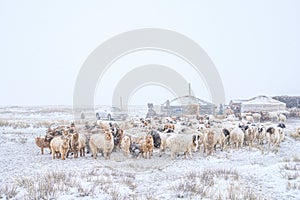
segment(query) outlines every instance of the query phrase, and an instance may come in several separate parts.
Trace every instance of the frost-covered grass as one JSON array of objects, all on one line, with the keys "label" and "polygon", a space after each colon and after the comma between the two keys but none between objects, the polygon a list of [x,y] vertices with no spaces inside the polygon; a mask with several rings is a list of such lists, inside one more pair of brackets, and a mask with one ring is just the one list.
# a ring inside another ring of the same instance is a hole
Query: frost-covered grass
[{"label": "frost-covered grass", "polygon": [[298,156],[299,155],[295,155],[290,158],[286,158],[282,161],[285,162],[279,166],[280,173],[283,179],[287,180],[286,185],[286,189],[289,190],[295,190],[300,192],[300,160]]},{"label": "frost-covered grass", "polygon": [[250,189],[246,187],[247,186],[240,181],[240,176],[236,170],[230,169],[206,169],[201,172],[194,171],[178,176],[173,176],[171,179],[173,183],[172,183],[170,187],[175,193],[175,198],[186,198],[191,199],[195,198],[220,199],[263,199],[259,195],[255,193],[254,189]]},{"label": "frost-covered grass", "polygon": [[103,199],[125,199],[132,193],[131,191],[136,187],[134,181],[134,175],[106,168],[96,168],[89,171],[68,172],[64,170],[54,170],[36,174],[33,176],[28,176],[16,178],[13,183],[2,184],[0,191],[0,197],[10,199],[10,198],[35,200],[44,199],[56,199],[60,196],[63,200],[63,195],[71,195],[78,198],[85,197],[91,197],[95,198],[98,196],[103,196]]},{"label": "frost-covered grass", "polygon": [[[222,152],[218,148],[213,156],[206,156],[201,152],[193,153],[193,159],[185,159],[180,156],[175,160],[171,160],[169,150],[159,158],[158,151],[154,151],[153,159],[135,159],[128,157],[124,157],[121,151],[113,152],[109,161],[100,156],[95,160],[91,158],[90,154],[76,159],[72,156],[65,160],[57,159],[53,160],[47,148],[45,155],[41,155],[40,150],[34,143],[34,138],[38,136],[44,136],[46,130],[51,123],[58,125],[68,125],[72,119],[70,112],[59,112],[60,108],[52,108],[55,112],[49,111],[50,109],[34,114],[34,108],[26,108],[23,115],[19,108],[14,108],[15,113],[8,110],[1,115],[4,126],[0,126],[0,199],[83,199],[87,200],[92,199],[299,199],[300,193],[300,165],[299,151],[300,147],[299,140],[294,140],[289,134],[299,126],[300,120],[288,121],[285,141],[281,143],[278,151],[265,151],[255,147],[251,150],[247,147],[238,150],[229,148]],[[132,134],[139,131],[132,129]],[[22,124],[30,126],[26,128]]]}]

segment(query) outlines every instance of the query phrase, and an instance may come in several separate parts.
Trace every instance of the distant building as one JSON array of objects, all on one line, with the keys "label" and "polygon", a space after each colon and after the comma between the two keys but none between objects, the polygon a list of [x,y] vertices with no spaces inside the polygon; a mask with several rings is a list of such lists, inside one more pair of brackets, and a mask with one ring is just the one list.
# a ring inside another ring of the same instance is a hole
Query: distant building
[{"label": "distant building", "polygon": [[261,95],[250,99],[248,100],[234,100],[230,101],[230,106],[232,110],[236,113],[247,112],[276,112],[285,111],[286,109],[286,104],[270,97]]},{"label": "distant building", "polygon": [[172,100],[168,100],[161,105],[161,114],[164,116],[174,116],[191,115],[195,115],[214,114],[215,112],[215,105],[206,101],[200,99],[193,96],[192,96],[186,95],[188,96],[184,96],[176,98]]}]

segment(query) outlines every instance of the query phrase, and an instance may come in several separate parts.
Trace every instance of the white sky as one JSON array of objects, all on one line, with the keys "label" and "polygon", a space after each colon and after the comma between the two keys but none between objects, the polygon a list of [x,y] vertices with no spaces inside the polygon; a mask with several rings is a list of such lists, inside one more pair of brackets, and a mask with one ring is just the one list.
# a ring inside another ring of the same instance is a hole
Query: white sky
[{"label": "white sky", "polygon": [[[156,1],[76,1],[72,0],[66,1],[21,1],[0,0],[0,105],[72,105],[74,85],[81,66],[90,53],[103,42],[112,37],[123,32],[141,28],[160,28],[172,30],[185,35],[199,44],[212,59],[222,78],[227,102],[232,99],[247,98],[262,94],[269,95],[300,95],[300,81],[299,77],[300,65],[300,1],[275,0],[227,1],[178,1],[174,0]],[[129,58],[124,58],[118,61],[124,64],[128,70],[139,65],[169,63],[178,72],[182,66],[176,57],[168,55],[163,58],[155,52],[144,52],[143,55],[133,55]],[[138,91],[131,98],[131,103],[144,105],[148,102],[161,103],[167,98],[172,98],[172,94],[162,88],[148,86]],[[124,72],[119,72],[116,62],[99,83],[98,88],[105,90],[107,95],[103,98],[95,93],[95,101],[100,104],[110,104],[113,90],[118,81],[110,77],[121,77]],[[183,75],[191,84],[196,96],[209,101],[209,96],[207,90],[188,68]],[[112,82],[107,85],[105,80]]]}]

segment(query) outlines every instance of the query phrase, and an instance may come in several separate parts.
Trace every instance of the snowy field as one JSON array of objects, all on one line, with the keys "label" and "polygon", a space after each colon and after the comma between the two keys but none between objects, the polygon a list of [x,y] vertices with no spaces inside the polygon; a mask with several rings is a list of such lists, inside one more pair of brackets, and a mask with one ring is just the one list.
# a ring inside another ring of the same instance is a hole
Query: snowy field
[{"label": "snowy field", "polygon": [[59,124],[69,124],[72,119],[72,109],[67,107],[50,107],[46,108],[38,107],[0,107],[0,199],[111,199],[292,199],[300,199],[300,141],[289,137],[290,132],[295,132],[300,125],[300,119],[288,119],[285,130],[286,138],[281,144],[278,151],[264,151],[254,148],[250,151],[248,147],[238,150],[229,148],[222,152],[218,149],[212,156],[206,156],[200,151],[193,154],[193,159],[186,159],[179,157],[175,160],[171,159],[169,151],[159,157],[156,150],[152,159],[136,159],[124,157],[121,151],[113,152],[109,161],[99,156],[95,161],[89,153],[84,157],[80,157],[76,159],[71,156],[65,160],[51,158],[48,148],[42,156],[40,150],[35,144],[34,137],[44,136],[48,125],[53,122]]}]

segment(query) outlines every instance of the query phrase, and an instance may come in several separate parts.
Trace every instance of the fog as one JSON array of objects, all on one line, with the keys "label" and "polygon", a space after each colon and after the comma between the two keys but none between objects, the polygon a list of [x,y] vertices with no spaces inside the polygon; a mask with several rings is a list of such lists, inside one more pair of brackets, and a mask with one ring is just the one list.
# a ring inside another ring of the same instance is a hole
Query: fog
[{"label": "fog", "polygon": [[[300,95],[299,83],[300,21],[300,5],[299,1],[212,1],[125,1],[38,1],[11,1],[5,0],[0,2],[0,23],[1,29],[0,36],[0,88],[1,94],[0,105],[72,105],[74,88],[77,76],[83,64],[88,57],[97,47],[110,38],[127,31],[143,28],[160,28],[174,31],[184,35],[195,42],[204,49],[215,65],[223,82],[227,103],[232,99],[250,98],[259,95]],[[113,63],[98,82],[97,89],[94,95],[96,104],[111,104],[113,92],[119,80],[131,70],[142,65],[151,64],[164,64],[179,73],[190,83],[195,96],[210,101],[210,94],[201,77],[195,75],[191,67],[177,57],[166,53],[151,51],[143,51],[130,54]],[[129,104],[146,105],[147,101],[158,104],[176,96],[173,92],[156,85],[148,85],[132,92]],[[187,90],[188,95],[188,85],[183,85]]]}]

